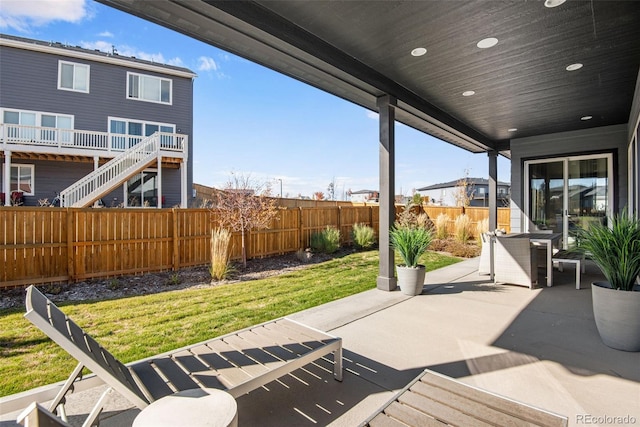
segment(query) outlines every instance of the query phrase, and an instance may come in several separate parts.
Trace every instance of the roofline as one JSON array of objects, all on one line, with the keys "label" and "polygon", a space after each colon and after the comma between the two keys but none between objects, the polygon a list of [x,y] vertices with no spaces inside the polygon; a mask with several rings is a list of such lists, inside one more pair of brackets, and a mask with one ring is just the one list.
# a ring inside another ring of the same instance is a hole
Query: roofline
[{"label": "roofline", "polygon": [[[423,191],[439,189],[446,188],[454,188],[459,186],[458,184],[459,180],[454,181],[450,181],[448,182],[435,184],[428,186],[416,189],[416,191]],[[469,184],[472,185],[488,185],[488,180],[485,178],[468,178]],[[496,186],[506,186],[510,188],[511,184],[507,182],[498,181]],[[473,182],[476,180],[487,180],[487,183],[481,183]]]},{"label": "roofline", "polygon": [[0,46],[4,46],[21,49],[87,60],[132,68],[180,77],[192,79],[198,75],[186,68],[182,70],[169,66],[161,64],[146,63],[136,59],[132,58],[116,56],[100,51],[94,52],[80,47],[81,51],[67,48],[65,45],[47,45],[41,43],[48,43],[39,40],[23,39],[18,40],[10,36],[4,34],[0,34]]}]

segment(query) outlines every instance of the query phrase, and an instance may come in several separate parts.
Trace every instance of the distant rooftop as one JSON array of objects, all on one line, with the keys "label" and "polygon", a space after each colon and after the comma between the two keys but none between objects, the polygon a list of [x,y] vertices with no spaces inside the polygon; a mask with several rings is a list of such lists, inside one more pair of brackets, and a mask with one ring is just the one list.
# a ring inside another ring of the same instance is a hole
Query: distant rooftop
[{"label": "distant rooftop", "polygon": [[[418,191],[422,191],[439,189],[446,188],[457,187],[459,182],[465,178],[463,178],[456,180],[432,185],[416,189]],[[475,186],[488,185],[488,179],[484,178],[466,178],[469,184]],[[510,186],[510,183],[498,181],[497,185],[502,186]]]},{"label": "distant rooftop", "polygon": [[60,52],[61,55],[76,57],[105,62],[117,63],[121,61],[125,62],[130,66],[136,68],[141,68],[158,67],[171,74],[176,74],[185,77],[196,77],[196,74],[188,68],[171,65],[140,59],[133,57],[122,56],[117,53],[115,46],[111,52],[104,52],[98,49],[89,49],[78,46],[74,46],[58,42],[50,41],[44,41],[4,34],[0,34],[0,46],[7,46],[40,51],[50,53],[54,53],[58,50],[64,50],[64,53]]}]

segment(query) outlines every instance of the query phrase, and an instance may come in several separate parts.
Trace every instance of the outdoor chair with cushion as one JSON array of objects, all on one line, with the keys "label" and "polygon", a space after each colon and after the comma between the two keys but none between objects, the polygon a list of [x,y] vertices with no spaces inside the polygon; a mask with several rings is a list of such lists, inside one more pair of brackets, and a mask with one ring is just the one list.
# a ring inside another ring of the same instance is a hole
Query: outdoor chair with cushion
[{"label": "outdoor chair with cushion", "polygon": [[560,415],[480,389],[427,369],[364,422],[359,427],[391,427],[458,426],[531,426],[563,427],[568,425],[568,418]]},{"label": "outdoor chair with cushion", "polygon": [[537,250],[532,246],[528,237],[518,237],[496,236],[495,250],[495,272],[494,281],[497,283],[505,283],[526,286],[533,289],[533,284],[538,282],[537,259]]},{"label": "outdoor chair with cushion", "polygon": [[495,234],[490,232],[482,232],[481,235],[481,240],[482,242],[478,273],[481,275],[490,275],[491,271],[491,240]]},{"label": "outdoor chair with cushion", "polygon": [[[97,420],[107,395],[115,390],[137,407],[143,409],[154,401],[181,391],[200,388],[224,390],[236,398],[249,392],[319,359],[324,359],[324,363],[333,365],[334,379],[342,381],[342,339],[286,318],[281,318],[159,355],[124,365],[86,333],[47,298],[32,285],[27,290],[26,303],[26,317],[79,362],[49,407],[50,411],[59,410],[64,419],[64,400],[85,367],[106,383],[109,387],[96,404],[84,424],[91,425]],[[325,357],[333,353],[333,360]]]}]

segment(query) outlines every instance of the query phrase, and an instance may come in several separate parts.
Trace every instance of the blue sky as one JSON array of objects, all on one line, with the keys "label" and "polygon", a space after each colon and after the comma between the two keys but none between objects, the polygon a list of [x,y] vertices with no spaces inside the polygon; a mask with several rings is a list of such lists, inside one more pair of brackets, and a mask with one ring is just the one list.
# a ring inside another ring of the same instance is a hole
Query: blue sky
[{"label": "blue sky", "polygon": [[[228,181],[231,173],[249,175],[256,181],[272,184],[273,194],[279,194],[281,181],[284,197],[310,196],[317,191],[326,192],[330,182],[335,181],[337,199],[341,199],[347,190],[378,189],[378,127],[377,114],[217,48],[95,2],[82,0],[2,0],[0,7],[0,32],[34,39],[60,42],[105,51],[115,48],[120,54],[189,68],[199,75],[194,81],[194,183],[221,187]],[[488,173],[487,154],[473,154],[400,124],[396,124],[396,193],[410,195],[413,189],[437,183],[460,179],[467,169],[471,177],[486,177]],[[499,157],[498,176],[501,181],[510,181],[509,160]]]}]

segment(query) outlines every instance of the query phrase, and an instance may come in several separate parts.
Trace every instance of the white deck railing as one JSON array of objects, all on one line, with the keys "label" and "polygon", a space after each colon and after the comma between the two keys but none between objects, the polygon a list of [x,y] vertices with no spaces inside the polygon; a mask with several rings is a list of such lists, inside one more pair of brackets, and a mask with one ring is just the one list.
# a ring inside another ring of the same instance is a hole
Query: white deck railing
[{"label": "white deck railing", "polygon": [[163,134],[157,132],[150,136],[145,138],[137,144],[119,155],[59,193],[62,207],[85,207],[120,184],[131,176],[144,168],[157,159],[163,137]]},{"label": "white deck railing", "polygon": [[[0,123],[0,146],[4,149],[8,149],[14,151],[27,150],[38,147],[38,152],[47,152],[48,147],[52,153],[61,154],[67,152],[71,154],[78,154],[78,150],[95,151],[105,152],[105,157],[110,157],[107,153],[113,152],[112,157],[140,143],[145,137],[141,136],[117,134],[105,132],[20,125]],[[187,135],[172,133],[158,133],[159,137],[160,149],[164,151],[183,152],[187,149]]]}]

